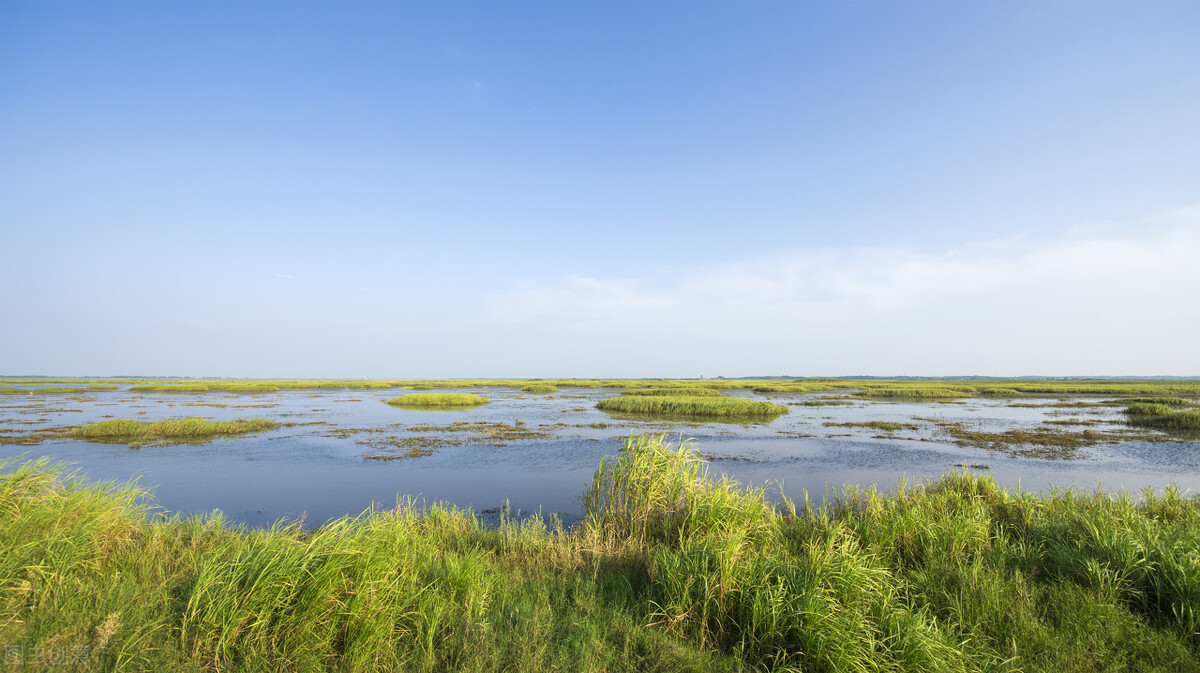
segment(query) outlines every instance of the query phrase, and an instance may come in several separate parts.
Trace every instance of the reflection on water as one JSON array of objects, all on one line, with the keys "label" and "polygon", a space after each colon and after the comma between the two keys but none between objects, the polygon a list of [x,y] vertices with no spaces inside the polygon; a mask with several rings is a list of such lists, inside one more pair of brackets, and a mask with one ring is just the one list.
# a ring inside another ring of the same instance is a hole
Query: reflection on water
[{"label": "reflection on water", "polygon": [[[112,417],[148,420],[199,415],[218,420],[264,416],[288,424],[272,432],[196,445],[147,446],[137,451],[121,445],[52,440],[34,446],[0,445],[0,456],[47,457],[68,462],[92,480],[135,480],[155,493],[155,504],[173,513],[205,513],[219,508],[230,520],[263,526],[282,518],[303,518],[311,524],[412,498],[420,502],[446,501],[481,512],[497,510],[507,502],[512,511],[558,513],[568,524],[579,516],[578,497],[603,458],[619,453],[624,436],[649,432],[689,438],[713,461],[710,468],[743,482],[777,484],[772,492],[820,503],[847,483],[890,489],[902,479],[921,480],[963,467],[992,474],[1002,485],[1040,491],[1061,486],[1133,490],[1175,483],[1191,491],[1200,488],[1200,444],[1187,441],[1119,441],[1061,452],[1070,459],[1032,458],[1018,448],[999,450],[957,445],[951,426],[987,434],[1052,427],[1068,432],[1121,432],[1120,406],[1095,404],[1104,398],[975,400],[945,403],[847,402],[823,406],[805,406],[830,394],[769,398],[791,406],[791,414],[763,424],[669,422],[610,417],[593,406],[613,391],[565,388],[555,395],[527,395],[513,388],[467,390],[491,397],[490,405],[451,412],[403,409],[385,404],[397,391],[292,391],[259,395],[193,394],[132,394],[121,391],[88,392],[77,396],[0,396],[0,430],[10,437],[48,427],[80,424]],[[746,391],[736,395],[767,400]]]}]

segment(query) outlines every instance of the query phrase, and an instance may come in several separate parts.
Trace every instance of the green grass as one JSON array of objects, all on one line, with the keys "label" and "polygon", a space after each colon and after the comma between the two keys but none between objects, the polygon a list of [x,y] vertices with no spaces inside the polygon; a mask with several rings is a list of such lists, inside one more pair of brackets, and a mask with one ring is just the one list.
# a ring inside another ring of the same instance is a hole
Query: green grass
[{"label": "green grass", "polygon": [[[52,394],[67,394],[88,392],[89,388],[75,387],[49,387],[27,388],[8,386],[0,386],[0,394],[7,394],[18,395],[23,394],[27,395],[31,394],[35,395]],[[91,388],[90,390],[95,390],[95,388]]]},{"label": "green grass", "polygon": [[848,488],[827,508],[771,506],[763,490],[709,477],[695,450],[644,437],[629,440],[620,456],[602,463],[583,495],[585,520],[574,530],[503,518],[497,527],[482,526],[472,513],[438,505],[421,511],[408,504],[306,531],[284,523],[267,530],[236,529],[217,517],[180,519],[151,515],[144,493],[134,487],[87,483],[43,462],[2,466],[0,495],[0,639],[13,652],[73,652],[81,670],[610,671],[1116,671],[1200,671],[1200,502],[1173,488],[1135,498],[1072,490],[1043,496],[1003,490],[990,478],[959,472],[887,495]]},{"label": "green grass", "polygon": [[1179,409],[1179,405],[1172,401],[1154,400],[1133,402],[1126,407],[1125,412],[1128,424],[1140,427],[1145,427],[1168,431],[1194,433],[1200,431],[1200,409],[1189,408]]},{"label": "green grass", "polygon": [[488,403],[488,397],[479,395],[459,393],[417,393],[398,396],[387,401],[391,405],[403,408],[459,408],[483,405]]},{"label": "green grass", "polygon": [[922,400],[952,399],[956,397],[1036,395],[1084,395],[1200,398],[1200,381],[1169,379],[1160,380],[994,379],[846,379],[815,378],[803,379],[520,379],[452,379],[430,380],[408,379],[367,380],[351,379],[293,380],[277,379],[190,379],[9,377],[0,379],[0,393],[27,392],[22,386],[71,385],[129,385],[137,389],[133,392],[268,392],[267,387],[281,390],[381,390],[398,387],[413,389],[504,387],[520,388],[529,385],[552,385],[558,388],[672,388],[689,387],[718,390],[753,390],[765,394],[791,394],[824,390],[859,388],[865,397]]},{"label": "green grass", "polygon": [[622,390],[621,395],[662,396],[712,397],[720,396],[721,392],[712,388],[681,386],[674,387],[632,388]]},{"label": "green grass", "polygon": [[595,407],[605,412],[643,416],[730,420],[767,420],[788,413],[788,407],[774,403],[729,397],[646,396],[622,396],[601,400]]},{"label": "green grass", "polygon": [[803,384],[779,384],[759,385],[752,388],[754,392],[762,394],[800,394],[817,391],[824,391],[833,390],[843,386],[833,384],[816,382],[810,383],[807,382]]},{"label": "green grass", "polygon": [[219,437],[231,436],[271,430],[279,426],[275,420],[255,419],[227,421],[212,421],[198,417],[157,421],[141,421],[125,419],[107,420],[84,425],[74,430],[73,437],[84,441],[114,443],[171,442],[203,442]]},{"label": "green grass", "polygon": [[932,400],[970,398],[979,394],[973,388],[965,387],[919,386],[904,386],[892,387],[863,385],[855,396],[863,398],[896,398],[906,400]]},{"label": "green grass", "polygon": [[1197,406],[1197,402],[1193,400],[1189,400],[1177,397],[1144,397],[1140,398],[1128,398],[1120,401],[1125,405],[1144,404],[1150,404],[1165,405],[1171,407],[1192,407]]},{"label": "green grass", "polygon": [[212,390],[208,384],[196,383],[190,384],[153,384],[135,385],[128,388],[129,392],[147,393],[148,392],[171,393],[203,393]]},{"label": "green grass", "polygon": [[558,391],[558,389],[555,385],[540,383],[531,383],[521,387],[521,391],[528,393],[553,393]]}]

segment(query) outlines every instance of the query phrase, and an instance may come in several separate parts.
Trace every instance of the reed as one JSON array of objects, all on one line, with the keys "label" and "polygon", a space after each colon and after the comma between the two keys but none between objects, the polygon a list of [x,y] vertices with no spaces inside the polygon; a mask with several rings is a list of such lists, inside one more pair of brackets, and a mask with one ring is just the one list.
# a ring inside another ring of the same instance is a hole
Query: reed
[{"label": "reed", "polygon": [[542,383],[531,383],[521,387],[521,391],[528,393],[553,393],[558,391],[558,388],[554,385]]}]

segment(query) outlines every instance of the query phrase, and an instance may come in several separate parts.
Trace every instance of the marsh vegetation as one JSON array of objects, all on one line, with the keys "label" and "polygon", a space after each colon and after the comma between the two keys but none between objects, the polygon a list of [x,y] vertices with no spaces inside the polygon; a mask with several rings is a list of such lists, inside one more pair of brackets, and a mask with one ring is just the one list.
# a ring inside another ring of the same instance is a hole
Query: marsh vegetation
[{"label": "marsh vegetation", "polygon": [[64,646],[81,657],[83,668],[127,670],[555,670],[574,671],[795,670],[818,671],[1200,671],[1200,502],[1173,489],[1133,497],[1067,490],[1044,496],[1002,489],[990,478],[958,472],[887,494],[851,489],[825,508],[769,503],[763,490],[712,477],[694,449],[640,436],[599,467],[583,494],[585,517],[574,529],[502,517],[498,526],[484,526],[472,512],[438,504],[421,510],[411,504],[336,520],[314,531],[283,524],[264,531],[232,528],[219,516],[181,519],[152,514],[137,487],[87,483],[42,462],[7,467],[0,484],[0,605],[0,640],[25,652]]},{"label": "marsh vegetation", "polygon": [[599,401],[596,408],[609,413],[628,414],[646,416],[696,418],[715,418],[734,421],[769,420],[788,413],[788,407],[769,402],[727,397],[652,395],[624,395]]},{"label": "marsh vegetation", "polygon": [[268,419],[241,419],[230,421],[213,421],[199,417],[148,422],[126,419],[114,419],[87,424],[74,430],[72,436],[83,441],[115,443],[174,442],[203,442],[219,437],[239,435],[275,429],[279,423]]},{"label": "marsh vegetation", "polygon": [[465,408],[483,405],[488,403],[488,398],[484,396],[464,393],[415,393],[398,396],[387,400],[388,405],[405,408]]}]

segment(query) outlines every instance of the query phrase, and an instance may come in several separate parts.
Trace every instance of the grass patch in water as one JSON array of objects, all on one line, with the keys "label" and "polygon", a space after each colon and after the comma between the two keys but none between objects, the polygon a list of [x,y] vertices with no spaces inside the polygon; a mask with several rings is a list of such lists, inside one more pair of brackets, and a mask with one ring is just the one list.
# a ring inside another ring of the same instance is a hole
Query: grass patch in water
[{"label": "grass patch in water", "polygon": [[679,386],[677,387],[633,388],[622,390],[620,395],[661,396],[702,397],[714,397],[721,396],[721,392],[711,388]]},{"label": "grass patch in water", "polygon": [[489,399],[485,396],[462,393],[418,393],[402,395],[386,401],[390,405],[405,408],[431,409],[444,408],[462,408],[480,406],[488,403]]},{"label": "grass patch in water", "polygon": [[363,444],[375,449],[374,453],[363,454],[363,460],[370,460],[389,461],[425,457],[433,454],[437,449],[450,443],[442,439],[427,437],[404,437],[392,434],[379,436],[373,434],[367,438],[355,440],[358,444]]},{"label": "grass patch in water", "polygon": [[558,391],[557,387],[553,385],[541,383],[533,383],[521,387],[521,391],[527,393],[553,393]]},{"label": "grass patch in water", "polygon": [[904,429],[911,430],[918,430],[919,426],[912,424],[895,422],[879,421],[869,421],[865,422],[826,422],[822,424],[826,427],[859,427],[876,429],[891,433]]},{"label": "grass patch in water", "polygon": [[748,400],[743,398],[722,397],[646,396],[620,396],[599,401],[595,408],[606,412],[642,416],[684,417],[697,419],[710,418],[725,420],[761,420],[772,419],[788,413],[788,407],[769,402]]},{"label": "grass patch in water", "polygon": [[477,441],[494,446],[504,446],[507,442],[525,440],[546,438],[551,436],[551,432],[540,427],[536,428],[527,426],[523,421],[517,419],[511,424],[500,422],[478,421],[458,421],[448,425],[418,425],[408,428],[412,432],[455,433],[464,433],[473,437],[459,442]]},{"label": "grass patch in water", "polygon": [[215,518],[166,518],[152,514],[145,493],[130,485],[92,484],[43,463],[5,466],[0,481],[0,610],[5,646],[24,652],[78,651],[87,670],[323,670],[716,671],[755,670],[856,671],[1200,671],[1200,501],[1172,488],[1140,498],[1067,490],[1045,496],[1003,489],[990,477],[959,472],[887,494],[847,487],[827,508],[771,506],[762,490],[711,477],[696,450],[642,437],[629,440],[618,458],[603,462],[583,494],[584,520],[572,530],[502,516],[498,526],[485,526],[470,512],[438,504],[422,510],[410,504],[338,520],[313,531],[282,523],[267,530],[237,529]]},{"label": "grass patch in water", "polygon": [[128,419],[116,419],[87,424],[75,429],[72,436],[83,441],[114,443],[168,442],[172,443],[203,442],[219,437],[232,436],[264,431],[278,427],[278,422],[267,419],[240,419],[232,421],[212,421],[198,417],[157,421],[140,421]]},{"label": "grass patch in water", "polygon": [[930,400],[957,399],[973,397],[977,394],[975,390],[970,388],[922,386],[881,387],[863,386],[855,395],[855,397],[870,399],[886,399],[890,398],[906,400]]},{"label": "grass patch in water", "polygon": [[79,426],[54,426],[52,427],[43,427],[30,430],[16,429],[17,428],[0,430],[0,444],[9,445],[20,445],[29,446],[36,445],[48,440],[65,439],[71,439]]},{"label": "grass patch in water", "polygon": [[807,383],[805,384],[779,384],[759,385],[752,388],[753,392],[761,394],[801,394],[810,392],[832,390],[842,386],[818,383]]},{"label": "grass patch in water", "polygon": [[806,400],[793,402],[789,402],[789,405],[796,406],[816,407],[835,406],[843,406],[854,405],[853,401],[845,399],[820,399],[816,400]]},{"label": "grass patch in water", "polygon": [[972,430],[961,424],[928,419],[935,423],[959,445],[970,446],[1027,457],[1056,459],[1076,457],[1078,449],[1101,444],[1135,440],[1150,441],[1161,441],[1163,436],[1155,433],[1124,430],[1112,432],[1088,429],[1076,432],[1066,431],[1049,425],[1031,429],[1017,429],[1000,432]]},{"label": "grass patch in water", "polygon": [[[1139,401],[1129,404],[1124,411],[1128,423],[1133,426],[1151,428],[1172,432],[1178,432],[1193,433],[1200,432],[1200,409],[1188,408],[1178,408],[1184,406],[1171,401],[1158,400]],[[1190,402],[1182,401],[1189,406],[1194,406]]]}]

